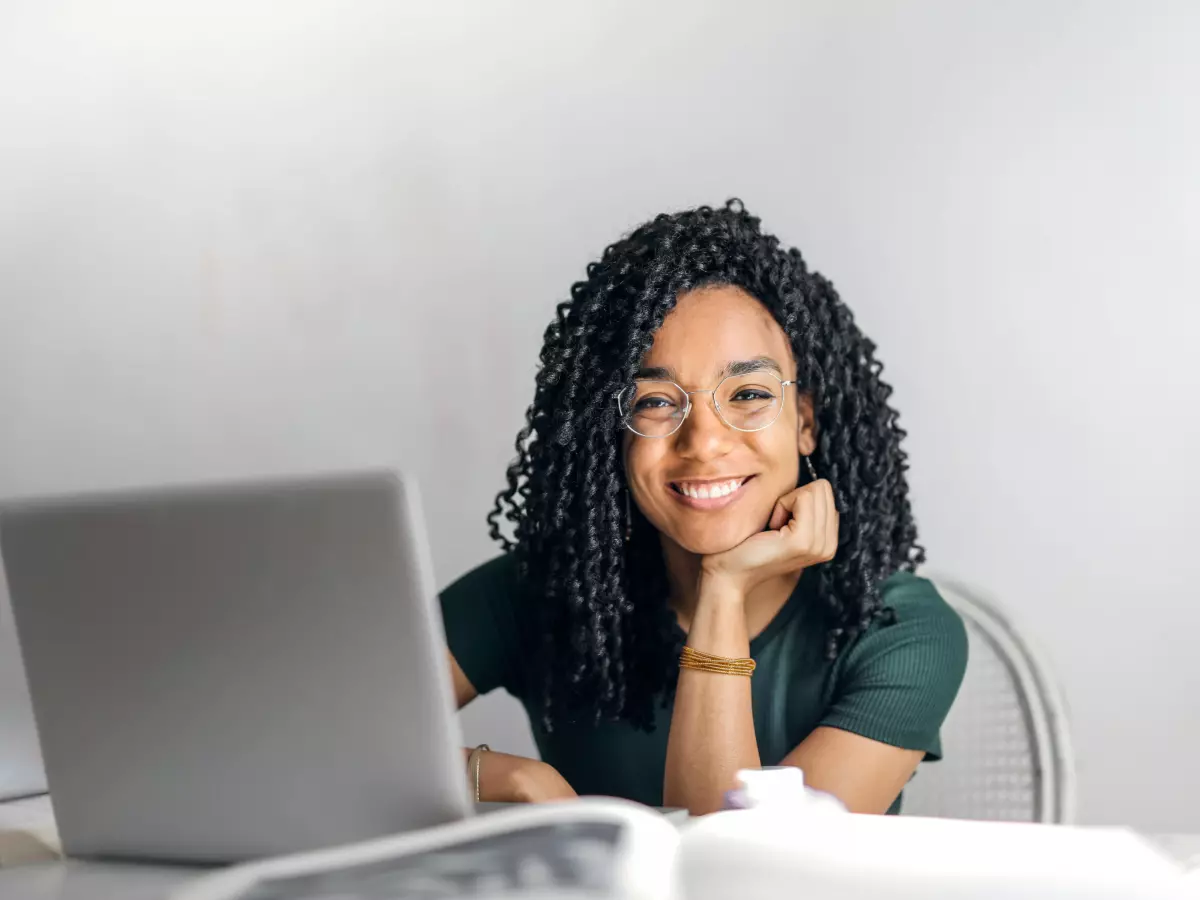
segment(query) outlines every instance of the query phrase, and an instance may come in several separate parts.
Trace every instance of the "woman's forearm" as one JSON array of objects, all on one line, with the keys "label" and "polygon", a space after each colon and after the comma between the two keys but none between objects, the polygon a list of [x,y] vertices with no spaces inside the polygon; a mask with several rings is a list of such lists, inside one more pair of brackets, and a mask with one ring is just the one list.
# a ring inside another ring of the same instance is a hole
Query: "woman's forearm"
[{"label": "woman's forearm", "polygon": [[[668,741],[664,782],[664,806],[686,807],[694,816],[721,809],[725,791],[735,787],[736,771],[760,766],[752,712],[750,677],[718,674],[684,668],[680,671]],[[749,657],[749,640],[741,596],[730,590],[715,585],[702,588],[686,643],[694,649],[721,656],[737,658]]]}]

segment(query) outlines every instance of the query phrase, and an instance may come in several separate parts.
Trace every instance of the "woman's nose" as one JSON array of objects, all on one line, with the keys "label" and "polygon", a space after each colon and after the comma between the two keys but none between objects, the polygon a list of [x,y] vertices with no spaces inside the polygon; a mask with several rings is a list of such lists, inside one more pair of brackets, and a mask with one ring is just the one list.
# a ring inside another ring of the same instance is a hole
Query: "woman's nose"
[{"label": "woman's nose", "polygon": [[692,394],[692,404],[691,409],[676,435],[676,450],[682,456],[700,461],[719,457],[729,451],[733,437],[733,430],[727,426],[717,413],[711,392]]}]

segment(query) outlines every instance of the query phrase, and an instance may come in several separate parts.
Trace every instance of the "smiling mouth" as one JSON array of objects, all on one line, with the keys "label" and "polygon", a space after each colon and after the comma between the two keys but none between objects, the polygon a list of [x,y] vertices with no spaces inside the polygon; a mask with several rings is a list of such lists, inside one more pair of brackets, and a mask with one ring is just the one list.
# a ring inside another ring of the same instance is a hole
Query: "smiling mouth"
[{"label": "smiling mouth", "polygon": [[674,493],[694,501],[720,500],[735,495],[753,476],[742,476],[744,477],[713,481],[687,481],[671,482],[670,487]]}]

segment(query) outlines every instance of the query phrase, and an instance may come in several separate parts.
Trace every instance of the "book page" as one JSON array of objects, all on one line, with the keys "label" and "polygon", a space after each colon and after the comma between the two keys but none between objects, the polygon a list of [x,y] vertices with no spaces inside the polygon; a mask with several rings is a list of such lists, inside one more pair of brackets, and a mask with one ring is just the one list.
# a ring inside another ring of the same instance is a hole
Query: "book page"
[{"label": "book page", "polygon": [[589,897],[610,895],[623,827],[617,822],[584,821],[539,825],[457,843],[404,856],[337,868],[312,874],[277,877],[260,882],[230,900],[381,900],[398,897],[431,900],[435,898],[478,898]]}]

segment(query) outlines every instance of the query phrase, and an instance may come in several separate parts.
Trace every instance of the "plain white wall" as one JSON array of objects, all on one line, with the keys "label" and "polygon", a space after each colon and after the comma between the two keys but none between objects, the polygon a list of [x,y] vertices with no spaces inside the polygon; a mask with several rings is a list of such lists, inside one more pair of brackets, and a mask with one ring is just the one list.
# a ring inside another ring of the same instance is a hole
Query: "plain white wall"
[{"label": "plain white wall", "polygon": [[[1200,6],[1186,2],[657,3],[205,3],[10,4],[0,14],[0,496],[395,461],[422,479],[441,583],[493,553],[483,523],[529,397],[542,328],[586,263],[620,233],[654,212],[737,196],[835,282],[880,346],[909,437],[916,511],[932,564],[992,590],[1049,653],[1067,691],[1078,749],[1083,820],[1200,832],[1200,613],[1193,569],[1200,443],[1196,421],[1200,213]],[[519,750],[532,746],[515,704],[492,698],[467,714],[468,737]]]}]

